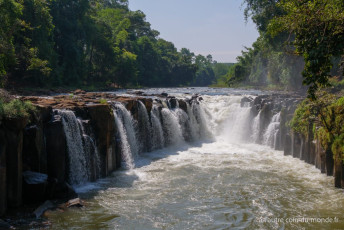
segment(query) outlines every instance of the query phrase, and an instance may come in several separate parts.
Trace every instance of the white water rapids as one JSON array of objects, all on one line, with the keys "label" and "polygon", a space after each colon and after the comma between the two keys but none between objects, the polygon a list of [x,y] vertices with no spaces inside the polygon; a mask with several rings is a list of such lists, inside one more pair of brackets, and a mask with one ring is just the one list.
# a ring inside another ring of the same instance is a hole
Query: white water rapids
[{"label": "white water rapids", "polygon": [[[255,144],[258,124],[257,117],[251,117],[248,107],[240,107],[241,96],[213,95],[204,95],[202,105],[202,118],[190,116],[190,122],[196,126],[191,129],[191,138],[200,137],[197,141],[190,143],[183,142],[183,130],[178,123],[178,113],[164,108],[161,117],[170,120],[162,126],[154,126],[158,130],[152,136],[152,149],[157,147],[157,141],[162,140],[171,145],[166,148],[135,156],[135,163],[129,162],[134,168],[115,172],[111,177],[81,187],[77,190],[87,202],[86,207],[79,209],[72,209],[62,213],[58,212],[51,213],[49,218],[53,229],[344,229],[344,193],[340,190],[333,188],[333,178],[327,177],[314,167],[290,156],[284,156],[282,152],[271,149],[278,126],[279,118],[277,113],[272,119],[269,128],[264,130],[262,140],[269,146]],[[296,218],[315,218],[319,221],[333,219],[332,223],[306,222]],[[130,148],[134,136],[125,145],[126,151],[138,151]],[[126,122],[122,116],[119,121],[123,130]],[[158,116],[155,112],[153,119],[158,121]],[[163,138],[158,137],[164,130],[165,134]],[[173,126],[176,131],[166,128]],[[198,109],[189,107],[188,110]]]}]

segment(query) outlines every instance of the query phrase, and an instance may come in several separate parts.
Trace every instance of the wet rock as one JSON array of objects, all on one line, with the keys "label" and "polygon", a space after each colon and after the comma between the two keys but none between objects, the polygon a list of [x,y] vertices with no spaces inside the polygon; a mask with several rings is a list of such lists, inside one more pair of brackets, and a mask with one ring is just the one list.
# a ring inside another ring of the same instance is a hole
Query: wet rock
[{"label": "wet rock", "polygon": [[334,166],[334,162],[332,150],[329,148],[325,151],[326,159],[326,174],[329,176],[333,176]]},{"label": "wet rock", "polygon": [[74,91],[73,90],[73,94],[77,95],[81,94],[85,94],[86,92],[84,90],[78,89]]},{"label": "wet rock", "polygon": [[24,131],[23,148],[23,167],[29,170],[46,173],[47,171],[47,161],[46,148],[44,138],[43,124],[40,122],[37,124],[26,127]]},{"label": "wet rock", "polygon": [[342,188],[342,185],[344,185],[344,182],[342,177],[343,171],[342,173],[343,167],[343,163],[342,159],[338,158],[337,157],[334,161],[334,184],[336,188]]},{"label": "wet rock", "polygon": [[315,164],[316,168],[320,169],[321,171],[321,173],[326,173],[326,157],[325,150],[322,148],[321,143],[319,140],[316,140],[315,159]]},{"label": "wet rock", "polygon": [[46,146],[47,154],[47,159],[48,173],[49,177],[56,178],[60,182],[66,181],[67,175],[67,160],[68,158],[66,138],[65,135],[62,122],[62,119],[60,115],[54,115],[51,121],[46,124],[45,129]]},{"label": "wet rock", "polygon": [[285,137],[285,141],[283,142],[285,142],[284,151],[284,155],[292,155],[292,143],[291,138],[289,134],[288,133]]},{"label": "wet rock", "polygon": [[73,207],[79,207],[79,208],[84,206],[84,202],[79,198],[74,198],[76,199],[69,200],[66,204],[66,205],[68,208]]},{"label": "wet rock", "polygon": [[101,159],[101,176],[105,177],[114,170],[117,164],[115,163],[117,153],[112,149],[112,144],[114,133],[114,116],[110,106],[106,105],[92,105],[87,107],[88,109],[92,126],[95,134],[95,138],[97,145],[99,155]]},{"label": "wet rock", "polygon": [[56,207],[56,205],[49,200],[46,201],[34,211],[34,213],[36,217],[36,218],[40,218],[44,213],[46,211],[51,209],[55,209]]},{"label": "wet rock", "polygon": [[9,119],[4,121],[6,141],[6,147],[7,181],[7,201],[9,207],[19,207],[22,203],[22,160],[23,134],[23,130],[29,120],[26,118],[15,118],[13,119]]},{"label": "wet rock", "polygon": [[0,229],[11,229],[12,227],[10,224],[1,219],[0,220]]},{"label": "wet rock", "polygon": [[177,106],[177,99],[173,97],[174,98],[170,98],[169,101],[171,108],[171,109],[175,109]]},{"label": "wet rock", "polygon": [[145,93],[142,91],[134,91],[130,93],[138,95],[143,95]]},{"label": "wet rock", "polygon": [[246,107],[244,106],[248,104],[251,105],[253,101],[253,98],[249,97],[244,97],[242,98],[240,103],[241,107]]},{"label": "wet rock", "polygon": [[179,108],[183,110],[183,111],[187,113],[187,105],[185,101],[180,99],[179,101],[178,99],[179,107]]},{"label": "wet rock", "polygon": [[73,187],[71,186],[66,182],[57,182],[59,181],[55,178],[48,178],[48,184],[47,188],[46,197],[49,199],[73,199],[77,197],[79,197],[78,196]]},{"label": "wet rock", "polygon": [[148,113],[149,114],[152,109],[153,104],[153,100],[149,98],[140,98],[137,100],[140,100],[145,106]]},{"label": "wet rock", "polygon": [[160,94],[160,95],[164,97],[168,97],[168,94],[164,92]]},{"label": "wet rock", "polygon": [[34,203],[39,202],[45,200],[47,184],[48,184],[48,175],[46,174],[39,173],[30,171],[26,171],[24,172],[23,173],[23,197],[24,203]]},{"label": "wet rock", "polygon": [[301,150],[301,139],[300,135],[296,133],[292,133],[292,156],[296,158],[300,158]]}]

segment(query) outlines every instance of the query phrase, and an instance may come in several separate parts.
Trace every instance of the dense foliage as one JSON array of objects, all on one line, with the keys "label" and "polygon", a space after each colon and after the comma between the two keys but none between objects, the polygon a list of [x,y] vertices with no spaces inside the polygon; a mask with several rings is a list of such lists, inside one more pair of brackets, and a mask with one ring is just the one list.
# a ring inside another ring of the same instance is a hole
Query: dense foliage
[{"label": "dense foliage", "polygon": [[0,100],[0,121],[2,117],[3,118],[9,119],[18,118],[27,118],[30,116],[30,112],[34,111],[36,110],[34,106],[29,102],[24,102],[20,100],[16,99],[7,102],[1,99]]},{"label": "dense foliage", "polygon": [[243,0],[246,5],[245,12],[246,19],[250,17],[257,26],[260,36],[254,44],[252,48],[248,48],[237,58],[238,62],[234,67],[229,77],[229,83],[234,84],[238,82],[243,82],[250,85],[259,86],[274,85],[289,89],[299,89],[302,82],[309,87],[309,96],[314,98],[314,94],[319,87],[325,86],[329,86],[329,78],[335,76],[337,81],[343,79],[343,73],[339,65],[343,63],[344,45],[344,2],[341,0],[279,0],[275,1],[263,0]]},{"label": "dense foliage", "polygon": [[305,136],[314,135],[318,139],[325,150],[330,149],[333,153],[335,158],[340,159],[344,159],[344,110],[344,97],[336,97],[335,95],[323,92],[317,94],[317,100],[305,99],[297,108],[291,122],[291,126],[294,131]]},{"label": "dense foliage", "polygon": [[285,11],[278,5],[277,1],[271,1],[265,0],[261,1],[253,0],[245,0],[246,7],[244,12],[247,20],[251,17],[253,21],[256,25],[260,35],[255,43],[253,43],[252,48],[247,48],[243,51],[241,56],[237,57],[237,63],[230,72],[228,81],[229,85],[241,84],[244,85],[249,85],[257,87],[264,87],[269,86],[287,89],[300,89],[302,86],[302,79],[301,72],[304,66],[302,58],[292,54],[285,49],[284,43],[288,37],[288,33],[279,33],[278,36],[272,37],[268,32],[268,28],[269,24],[273,18],[284,15]]},{"label": "dense foliage", "polygon": [[215,76],[211,66],[213,62],[211,56],[205,57],[201,55],[196,56],[189,50],[184,48],[179,51],[175,48],[174,44],[158,37],[159,32],[150,28],[150,24],[146,21],[144,12],[138,11],[130,11],[128,7],[128,0],[8,0],[0,0],[0,83],[16,86],[51,86],[68,85],[73,86],[96,85],[110,85],[116,87],[165,86],[193,85],[202,86],[209,85],[215,81]]},{"label": "dense foliage", "polygon": [[303,72],[304,84],[309,85],[309,95],[313,98],[316,90],[320,87],[329,85],[329,78],[334,75],[343,77],[343,72],[338,70],[338,64],[343,62],[340,57],[344,54],[344,1],[340,0],[316,0],[312,1],[308,0],[283,0],[277,4],[286,14],[274,18],[269,25],[269,30],[274,36],[282,31],[287,31],[295,37],[290,43],[296,47],[295,53],[303,56],[305,63],[305,67]]}]

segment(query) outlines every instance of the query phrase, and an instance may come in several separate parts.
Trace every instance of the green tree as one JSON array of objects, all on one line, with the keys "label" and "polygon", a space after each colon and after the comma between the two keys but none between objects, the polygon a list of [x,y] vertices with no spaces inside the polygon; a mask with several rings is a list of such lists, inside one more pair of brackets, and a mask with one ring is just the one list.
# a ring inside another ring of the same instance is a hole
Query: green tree
[{"label": "green tree", "polygon": [[296,47],[295,53],[303,56],[305,63],[303,74],[304,79],[303,83],[309,86],[309,96],[314,98],[315,92],[319,87],[328,86],[328,80],[331,76],[330,72],[333,67],[333,58],[344,55],[344,2],[341,0],[317,0],[313,1],[307,0],[293,0],[289,1],[282,1],[278,4],[288,14],[274,18],[269,26],[269,30],[272,35],[278,34],[286,30],[296,38],[290,42]]}]

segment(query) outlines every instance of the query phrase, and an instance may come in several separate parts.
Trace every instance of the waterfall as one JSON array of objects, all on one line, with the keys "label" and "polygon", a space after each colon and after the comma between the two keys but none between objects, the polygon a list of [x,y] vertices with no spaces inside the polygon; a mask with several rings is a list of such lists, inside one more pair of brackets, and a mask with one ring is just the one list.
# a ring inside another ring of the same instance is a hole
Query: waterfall
[{"label": "waterfall", "polygon": [[140,101],[138,101],[138,125],[139,131],[138,129],[140,144],[140,152],[148,152],[152,150],[151,133],[152,133],[151,129],[151,125],[149,119],[148,113],[146,108],[144,104]]},{"label": "waterfall", "polygon": [[134,157],[137,156],[138,152],[138,147],[136,137],[135,128],[134,130],[135,123],[131,115],[130,114],[122,104],[119,103],[114,105],[114,116],[116,127],[117,125],[119,139],[117,140],[120,144],[122,159],[123,159],[125,164],[124,167],[130,169],[134,168]]},{"label": "waterfall", "polygon": [[155,105],[153,105],[151,112],[151,117],[152,129],[151,127],[152,135],[152,150],[154,150],[159,149],[164,147],[164,141],[165,143],[163,129],[161,124],[160,113],[157,106]]},{"label": "waterfall", "polygon": [[227,140],[231,142],[246,142],[250,141],[249,137],[251,118],[251,107],[241,107],[240,103],[238,102],[230,105],[229,110],[227,121],[226,121],[224,126],[226,127],[223,133],[226,137]]},{"label": "waterfall", "polygon": [[83,124],[82,120],[78,119],[77,119],[79,127],[80,131],[81,129],[83,143],[83,147],[86,160],[86,168],[89,175],[89,180],[93,181],[100,178],[100,174],[101,170],[100,165],[100,158],[98,152],[98,150],[91,136],[89,136],[85,130],[84,124]]},{"label": "waterfall", "polygon": [[80,127],[77,119],[75,115],[72,111],[66,110],[57,110],[58,114],[62,117],[62,121],[64,130],[66,136],[66,140],[68,149],[69,167],[70,171],[68,180],[72,185],[76,185],[84,183],[88,181],[89,175],[87,169],[87,164],[83,145],[82,138],[82,131]]},{"label": "waterfall", "polygon": [[258,115],[254,118],[252,126],[252,133],[251,138],[254,143],[258,143],[260,138],[259,139],[260,129],[260,123],[261,111],[259,111]]},{"label": "waterfall", "polygon": [[[209,129],[207,124],[208,122],[207,121],[206,114],[203,107],[202,107],[200,102],[192,102],[191,107],[191,113],[195,120],[191,121],[192,129],[196,130],[199,132],[195,135],[197,136],[196,140],[207,138],[212,138],[212,134]],[[193,127],[195,126],[199,126],[197,128]]]},{"label": "waterfall", "polygon": [[191,136],[190,120],[188,114],[183,110],[179,108],[178,104],[177,103],[177,107],[173,112],[178,119],[178,121],[182,130],[182,134],[185,141],[191,141],[193,140]]},{"label": "waterfall", "polygon": [[275,148],[277,139],[276,137],[279,130],[280,122],[280,112],[273,116],[270,123],[263,136],[263,144],[266,145],[270,146],[274,148]]},{"label": "waterfall", "polygon": [[194,115],[193,111],[188,102],[187,105],[187,113],[189,117],[190,121],[190,133],[191,139],[192,141],[196,141],[196,140],[200,139],[200,128],[195,116]]},{"label": "waterfall", "polygon": [[166,108],[163,108],[161,112],[163,125],[163,129],[165,137],[165,142],[166,146],[172,145],[176,145],[182,143],[183,141],[182,129],[179,123],[177,115],[170,110]]}]

